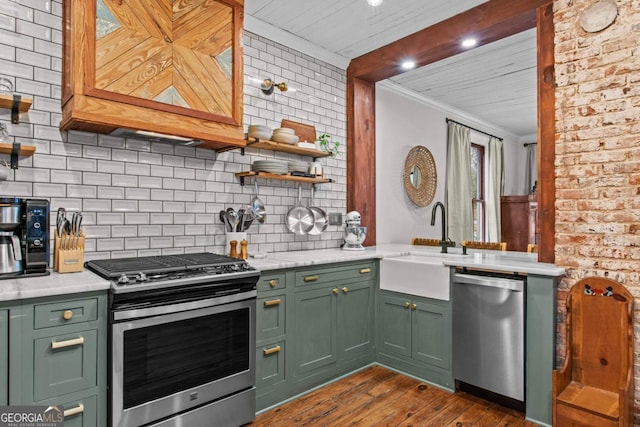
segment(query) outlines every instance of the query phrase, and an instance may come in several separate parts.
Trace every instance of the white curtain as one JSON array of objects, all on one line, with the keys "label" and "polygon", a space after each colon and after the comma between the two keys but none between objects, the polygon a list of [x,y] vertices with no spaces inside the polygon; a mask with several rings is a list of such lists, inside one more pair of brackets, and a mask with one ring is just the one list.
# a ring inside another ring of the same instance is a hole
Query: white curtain
[{"label": "white curtain", "polygon": [[500,211],[500,200],[504,187],[504,164],[503,141],[495,137],[491,137],[487,147],[488,151],[487,158],[488,167],[487,176],[487,193],[485,201],[486,217],[486,230],[487,232],[486,239],[491,242],[501,242],[500,229],[501,224]]},{"label": "white curtain", "polygon": [[537,143],[528,143],[530,144],[525,144],[526,148],[526,158],[525,181],[524,190],[523,194],[527,195],[532,193],[533,187],[537,179]]},{"label": "white curtain", "polygon": [[471,152],[470,129],[449,121],[448,130],[446,192],[446,202],[448,237],[459,245],[464,240],[473,240],[473,222],[472,205],[473,189],[471,167]]}]

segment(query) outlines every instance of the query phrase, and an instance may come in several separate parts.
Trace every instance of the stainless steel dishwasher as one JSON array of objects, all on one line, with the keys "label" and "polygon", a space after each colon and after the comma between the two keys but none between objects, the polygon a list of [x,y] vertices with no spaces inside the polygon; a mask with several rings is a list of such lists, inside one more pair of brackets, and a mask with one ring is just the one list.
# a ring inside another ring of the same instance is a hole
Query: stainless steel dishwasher
[{"label": "stainless steel dishwasher", "polygon": [[526,278],[522,276],[472,271],[463,271],[452,273],[453,339],[453,373],[457,383],[461,382],[521,402],[525,401],[524,348],[525,339],[524,332]]}]

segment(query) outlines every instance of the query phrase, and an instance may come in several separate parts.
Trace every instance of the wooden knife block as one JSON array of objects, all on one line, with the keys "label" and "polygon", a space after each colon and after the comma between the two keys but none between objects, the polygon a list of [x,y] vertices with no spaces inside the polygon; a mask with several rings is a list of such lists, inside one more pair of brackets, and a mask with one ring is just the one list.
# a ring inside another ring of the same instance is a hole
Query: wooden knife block
[{"label": "wooden knife block", "polygon": [[61,273],[79,272],[83,271],[84,258],[85,238],[84,232],[82,230],[78,237],[68,235],[58,236],[57,233],[54,237],[55,241],[54,246],[54,271]]}]

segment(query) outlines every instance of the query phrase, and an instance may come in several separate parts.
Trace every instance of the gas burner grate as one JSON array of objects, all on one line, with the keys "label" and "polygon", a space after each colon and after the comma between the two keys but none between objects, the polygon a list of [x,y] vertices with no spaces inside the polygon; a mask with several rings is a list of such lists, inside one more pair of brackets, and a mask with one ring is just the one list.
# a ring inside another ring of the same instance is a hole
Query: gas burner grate
[{"label": "gas burner grate", "polygon": [[106,278],[119,278],[122,274],[129,275],[133,275],[143,272],[147,274],[158,273],[167,273],[227,264],[236,263],[242,261],[227,256],[210,253],[196,253],[192,254],[142,257],[96,260],[89,261],[85,263],[86,267]]}]

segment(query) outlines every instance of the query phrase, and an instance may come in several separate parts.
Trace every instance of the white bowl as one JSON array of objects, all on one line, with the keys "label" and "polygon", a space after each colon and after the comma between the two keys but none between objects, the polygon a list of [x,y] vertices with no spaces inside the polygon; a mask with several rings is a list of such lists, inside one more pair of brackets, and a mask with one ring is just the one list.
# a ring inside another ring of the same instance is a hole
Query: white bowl
[{"label": "white bowl", "polygon": [[298,142],[299,138],[295,135],[291,135],[280,133],[276,134],[274,133],[271,138],[272,141],[289,144],[294,145]]},{"label": "white bowl", "polygon": [[295,133],[294,129],[288,128],[277,128],[273,130],[273,133],[279,133],[295,135]]}]

